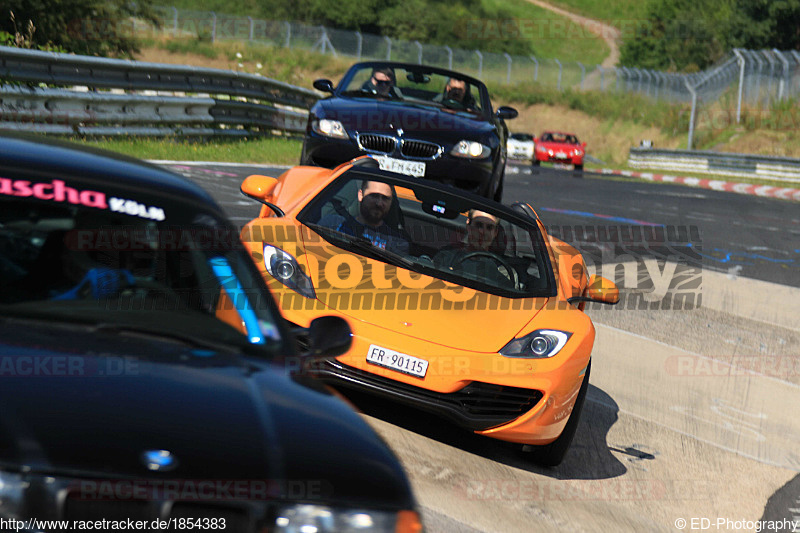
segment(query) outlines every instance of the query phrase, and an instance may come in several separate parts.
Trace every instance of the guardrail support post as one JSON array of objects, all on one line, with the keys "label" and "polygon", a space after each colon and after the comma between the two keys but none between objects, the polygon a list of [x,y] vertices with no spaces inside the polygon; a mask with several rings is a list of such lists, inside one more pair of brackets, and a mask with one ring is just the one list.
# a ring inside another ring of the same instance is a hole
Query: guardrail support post
[{"label": "guardrail support post", "polygon": [[512,60],[511,56],[507,53],[504,53],[505,58],[506,56],[507,62],[507,69],[506,84],[510,84],[511,80],[511,74]]},{"label": "guardrail support post", "polygon": [[290,48],[291,36],[291,23],[287,21],[286,24],[287,29],[286,30],[286,36],[284,46],[286,48]]},{"label": "guardrail support post", "polygon": [[357,58],[360,62],[362,54],[363,37],[361,33],[362,32],[357,31],[355,32],[357,39]]},{"label": "guardrail support post", "polygon": [[212,17],[212,26],[211,41],[213,44],[216,40],[217,17],[216,13],[212,11],[211,13]]},{"label": "guardrail support post", "polygon": [[392,41],[390,37],[386,36],[385,35],[385,40],[387,43],[387,50],[386,59],[387,61],[391,60],[391,53]]},{"label": "guardrail support post", "polygon": [[254,37],[254,20],[249,16],[248,15],[247,19],[249,22],[249,41],[252,41]]},{"label": "guardrail support post", "polygon": [[530,57],[532,61],[533,61],[535,65],[534,70],[534,81],[538,81],[538,77],[539,63],[535,56],[531,55]]},{"label": "guardrail support post", "polygon": [[448,46],[444,46],[444,47],[447,51],[448,55],[448,69],[452,71],[453,53],[452,49]]},{"label": "guardrail support post", "polygon": [[422,44],[418,41],[414,41],[418,49],[418,64],[422,64],[423,50]]},{"label": "guardrail support post", "polygon": [[173,12],[173,37],[177,37],[178,35],[178,10],[174,6],[171,8]]},{"label": "guardrail support post", "polygon": [[483,55],[480,51],[476,50],[475,51],[479,59],[478,68],[478,78],[481,78],[482,76]]}]

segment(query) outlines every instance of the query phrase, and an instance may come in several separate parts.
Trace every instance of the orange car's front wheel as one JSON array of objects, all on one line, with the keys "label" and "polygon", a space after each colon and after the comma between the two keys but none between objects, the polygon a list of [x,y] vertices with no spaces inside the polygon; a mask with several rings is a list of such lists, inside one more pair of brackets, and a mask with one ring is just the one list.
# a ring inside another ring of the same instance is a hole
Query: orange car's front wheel
[{"label": "orange car's front wheel", "polygon": [[591,360],[586,369],[585,375],[569,419],[561,434],[556,440],[549,444],[541,446],[524,446],[523,449],[531,452],[533,461],[543,466],[553,467],[559,465],[563,460],[568,450],[576,432],[588,388],[591,365]]}]

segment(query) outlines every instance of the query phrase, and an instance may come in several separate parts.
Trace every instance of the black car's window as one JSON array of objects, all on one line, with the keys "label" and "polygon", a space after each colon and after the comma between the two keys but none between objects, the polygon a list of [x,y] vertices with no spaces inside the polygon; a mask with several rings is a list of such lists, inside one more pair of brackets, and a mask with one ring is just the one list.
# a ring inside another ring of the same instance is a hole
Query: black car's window
[{"label": "black car's window", "polygon": [[212,215],[171,209],[169,223],[144,217],[148,212],[138,211],[133,215],[82,205],[0,195],[0,314],[47,312],[48,317],[128,326],[155,331],[169,330],[173,313],[196,318],[191,331],[182,333],[213,340],[277,346],[283,342],[271,298],[248,257],[238,242],[238,232],[219,223]]},{"label": "black car's window", "polygon": [[510,137],[515,140],[520,141],[531,141],[533,140],[533,136],[529,134],[521,133],[515,133],[510,135]]},{"label": "black car's window", "polygon": [[[549,296],[552,288],[552,270],[536,223],[523,223],[514,215],[508,215],[478,200],[469,200],[419,182],[394,180],[391,173],[370,174],[369,181],[364,181],[365,175],[351,170],[334,182],[303,210],[297,218],[313,230],[326,242],[352,253],[418,272],[440,280],[473,288],[489,293],[513,297]],[[378,211],[364,196],[365,192],[380,195]]]}]

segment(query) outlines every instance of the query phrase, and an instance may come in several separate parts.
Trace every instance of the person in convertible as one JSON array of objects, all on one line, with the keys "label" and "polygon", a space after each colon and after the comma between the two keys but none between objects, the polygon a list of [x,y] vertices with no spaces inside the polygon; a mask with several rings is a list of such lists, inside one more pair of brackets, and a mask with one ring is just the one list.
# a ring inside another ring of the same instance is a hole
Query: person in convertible
[{"label": "person in convertible", "polygon": [[400,254],[409,254],[409,242],[400,230],[387,224],[386,218],[395,200],[392,188],[389,184],[377,181],[368,181],[364,180],[358,191],[359,212],[357,216],[353,216],[346,212],[329,214],[320,219],[319,224],[349,235],[363,237],[367,239],[376,247]]},{"label": "person in convertible", "polygon": [[502,254],[498,249],[499,220],[495,215],[475,209],[469,211],[466,223],[466,234],[464,240],[452,246],[446,246],[437,253],[433,259],[434,264],[440,267],[448,268],[452,270],[461,270],[482,279],[491,284],[507,287],[516,284],[514,273],[510,271]]}]

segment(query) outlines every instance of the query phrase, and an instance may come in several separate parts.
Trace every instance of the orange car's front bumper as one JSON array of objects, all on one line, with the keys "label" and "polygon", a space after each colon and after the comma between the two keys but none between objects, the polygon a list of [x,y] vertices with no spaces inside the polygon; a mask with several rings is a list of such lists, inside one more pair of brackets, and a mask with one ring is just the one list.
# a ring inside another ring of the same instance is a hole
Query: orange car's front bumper
[{"label": "orange car's front bumper", "polygon": [[[351,321],[353,332],[353,345],[347,353],[332,360],[316,362],[308,367],[308,373],[331,383],[359,389],[393,399],[439,415],[477,433],[507,441],[536,445],[547,444],[559,436],[569,418],[588,363],[594,337],[594,329],[573,335],[563,350],[553,358],[544,360],[506,357],[497,353],[481,353],[447,347],[370,324]],[[372,344],[428,361],[427,373],[423,379],[369,363],[366,356]]]}]

